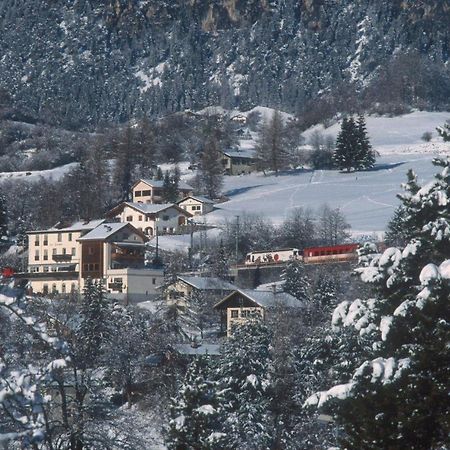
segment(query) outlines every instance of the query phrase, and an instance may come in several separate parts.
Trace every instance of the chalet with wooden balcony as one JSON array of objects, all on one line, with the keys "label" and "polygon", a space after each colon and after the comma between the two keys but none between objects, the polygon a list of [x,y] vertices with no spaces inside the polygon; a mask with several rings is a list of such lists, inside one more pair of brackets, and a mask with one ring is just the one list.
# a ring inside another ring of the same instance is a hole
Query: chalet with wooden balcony
[{"label": "chalet with wooden balcony", "polygon": [[127,303],[149,300],[157,295],[156,288],[163,283],[163,270],[145,267],[145,242],[148,237],[128,223],[109,223],[104,220],[87,222],[78,222],[67,227],[57,226],[51,229],[28,232],[30,249],[28,273],[21,274],[21,278],[27,279],[33,293],[47,295],[64,295],[81,292],[86,279],[102,280],[109,296]]},{"label": "chalet with wooden balcony", "polygon": [[126,303],[135,303],[152,299],[157,295],[156,288],[163,284],[164,273],[162,269],[149,268],[145,267],[145,243],[148,239],[144,234],[129,223],[113,222],[115,223],[104,223],[78,240],[81,246],[80,279],[80,285],[83,286],[87,278],[103,280],[109,296],[118,300],[122,300]]},{"label": "chalet with wooden balcony", "polygon": [[257,290],[237,289],[218,302],[213,308],[221,313],[221,330],[226,333],[228,337],[232,335],[233,331],[233,327],[246,321],[259,319],[265,320],[275,308],[284,308],[291,314],[295,314],[301,311],[304,307],[303,303],[288,293],[282,292],[278,292],[274,289],[265,291],[261,290]]},{"label": "chalet with wooden balcony", "polygon": [[171,234],[176,234],[182,231],[186,224],[188,219],[192,217],[192,214],[175,204],[151,204],[131,202],[124,202],[114,208],[107,213],[107,217],[113,220],[117,220],[124,223],[129,223],[149,237],[156,235]]},{"label": "chalet with wooden balcony", "polygon": [[[154,204],[163,203],[163,189],[164,185],[163,180],[145,179],[139,179],[132,187],[132,201],[138,203],[147,203]],[[183,181],[179,181],[178,188],[178,195],[180,199],[193,194],[193,188]]]}]

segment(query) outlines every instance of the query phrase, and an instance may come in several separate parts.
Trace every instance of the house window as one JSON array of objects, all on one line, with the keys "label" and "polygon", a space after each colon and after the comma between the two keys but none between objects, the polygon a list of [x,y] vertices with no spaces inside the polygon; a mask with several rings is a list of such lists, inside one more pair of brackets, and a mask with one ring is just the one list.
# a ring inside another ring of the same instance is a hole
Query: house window
[{"label": "house window", "polygon": [[162,218],[163,221],[168,221],[169,219],[169,215],[163,215]]},{"label": "house window", "polygon": [[142,191],[135,191],[135,196],[138,197],[142,196]]},{"label": "house window", "polygon": [[89,255],[93,255],[94,253],[94,248],[92,247],[88,247],[88,253]]},{"label": "house window", "polygon": [[66,292],[66,287],[65,283],[62,283],[61,289],[61,293],[65,294]]},{"label": "house window", "polygon": [[63,248],[62,250],[62,254],[64,255],[68,254],[66,252],[66,248]]},{"label": "house window", "polygon": [[48,235],[44,235],[43,244],[44,246],[48,245]]},{"label": "house window", "polygon": [[151,190],[145,190],[143,191],[142,192],[142,196],[151,196]]},{"label": "house window", "polygon": [[57,240],[58,242],[62,242],[62,233],[58,233]]},{"label": "house window", "polygon": [[241,318],[248,318],[250,315],[250,311],[248,310],[241,310]]},{"label": "house window", "polygon": [[56,284],[52,284],[52,292],[53,294],[57,294],[58,292]]},{"label": "house window", "polygon": [[35,235],[35,245],[39,245],[39,235]]},{"label": "house window", "polygon": [[45,249],[43,255],[43,260],[48,260],[48,251],[49,250]]},{"label": "house window", "polygon": [[76,249],[75,248],[71,248],[71,255],[74,256],[75,256],[76,252]]},{"label": "house window", "polygon": [[48,294],[49,290],[48,286],[49,285],[45,284],[43,286],[43,292],[44,296],[46,294]]},{"label": "house window", "polygon": [[238,310],[231,310],[231,318],[236,319],[234,318],[238,318]]},{"label": "house window", "polygon": [[68,236],[68,241],[72,241],[72,233],[69,233]]},{"label": "house window", "polygon": [[156,283],[156,278],[152,278],[152,284],[155,285]]},{"label": "house window", "polygon": [[49,266],[44,266],[43,268],[43,272],[49,272]]},{"label": "house window", "polygon": [[39,250],[36,250],[35,253],[35,261],[38,261],[39,259]]},{"label": "house window", "polygon": [[126,219],[127,222],[132,222],[133,220],[133,216],[127,216]]},{"label": "house window", "polygon": [[57,254],[57,250],[58,249],[54,248],[52,250],[52,255],[56,255]]},{"label": "house window", "polygon": [[144,220],[142,219],[142,215],[139,215],[138,218],[139,222],[140,221]]}]

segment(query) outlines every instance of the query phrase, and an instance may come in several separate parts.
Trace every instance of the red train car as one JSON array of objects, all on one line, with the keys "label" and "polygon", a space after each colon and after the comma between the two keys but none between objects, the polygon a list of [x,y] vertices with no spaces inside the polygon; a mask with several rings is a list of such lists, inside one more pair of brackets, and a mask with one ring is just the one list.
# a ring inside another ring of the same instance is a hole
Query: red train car
[{"label": "red train car", "polygon": [[3,267],[1,270],[1,274],[3,278],[9,278],[13,277],[15,273],[13,268],[9,267]]},{"label": "red train car", "polygon": [[341,245],[318,247],[313,247],[305,248],[303,252],[303,261],[307,264],[311,264],[327,262],[343,262],[357,259],[357,250],[360,244],[343,244]]}]

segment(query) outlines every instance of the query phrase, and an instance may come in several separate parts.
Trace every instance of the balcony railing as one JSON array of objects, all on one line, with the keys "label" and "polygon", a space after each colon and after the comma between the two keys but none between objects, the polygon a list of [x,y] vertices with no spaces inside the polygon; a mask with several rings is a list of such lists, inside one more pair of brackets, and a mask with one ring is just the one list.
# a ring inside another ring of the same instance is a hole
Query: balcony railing
[{"label": "balcony railing", "polygon": [[72,260],[72,255],[68,254],[54,254],[53,256],[52,254],[52,259],[57,262],[68,262]]}]

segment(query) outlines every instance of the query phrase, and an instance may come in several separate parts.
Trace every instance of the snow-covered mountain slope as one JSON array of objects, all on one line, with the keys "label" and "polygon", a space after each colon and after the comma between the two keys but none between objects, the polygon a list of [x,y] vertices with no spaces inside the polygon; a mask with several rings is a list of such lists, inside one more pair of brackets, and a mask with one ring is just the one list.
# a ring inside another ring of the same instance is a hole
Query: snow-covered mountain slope
[{"label": "snow-covered mountain slope", "polygon": [[259,105],[271,106],[293,112],[310,112],[311,102],[321,98],[329,107],[336,96],[347,104],[351,95],[364,92],[369,103],[447,106],[450,82],[446,67],[449,56],[449,18],[447,2],[442,0],[282,0],[78,0],[1,0],[0,5],[0,88],[17,108],[41,121],[77,128],[112,121],[124,121],[147,114],[155,117],[187,108],[200,109],[212,104],[244,109]]}]

